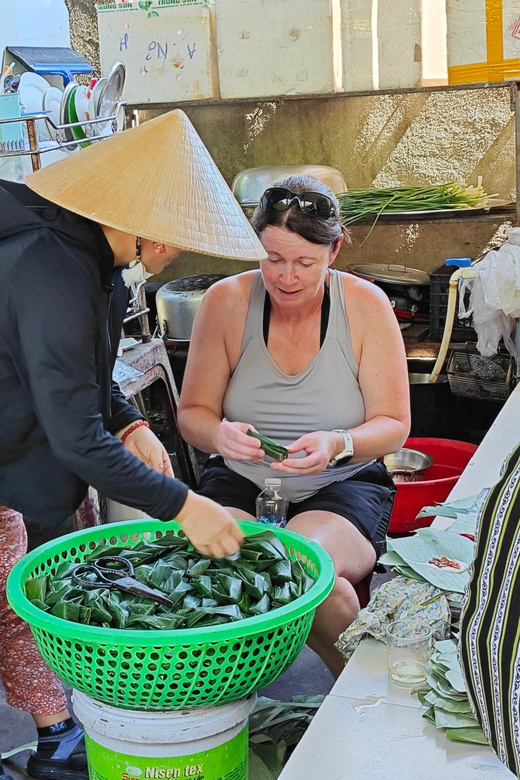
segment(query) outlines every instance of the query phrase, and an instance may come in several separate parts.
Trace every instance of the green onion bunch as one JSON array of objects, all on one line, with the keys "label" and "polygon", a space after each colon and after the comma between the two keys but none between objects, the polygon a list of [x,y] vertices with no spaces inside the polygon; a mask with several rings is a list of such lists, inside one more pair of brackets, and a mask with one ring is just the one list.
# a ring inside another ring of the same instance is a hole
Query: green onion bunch
[{"label": "green onion bunch", "polygon": [[407,186],[379,189],[358,189],[337,195],[340,206],[340,218],[343,225],[347,226],[366,218],[375,216],[375,222],[382,213],[394,213],[477,208],[485,207],[496,195],[488,195],[483,188],[480,176],[476,187],[454,182],[433,186]]}]

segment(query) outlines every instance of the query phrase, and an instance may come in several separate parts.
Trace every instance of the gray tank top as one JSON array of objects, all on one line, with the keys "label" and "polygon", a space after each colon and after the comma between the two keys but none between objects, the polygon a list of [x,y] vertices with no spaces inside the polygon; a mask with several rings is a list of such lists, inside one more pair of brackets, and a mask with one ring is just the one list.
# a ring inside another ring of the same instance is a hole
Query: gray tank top
[{"label": "gray tank top", "polygon": [[[269,353],[263,337],[263,311],[266,292],[260,270],[253,279],[240,356],[230,379],[223,403],[223,410],[226,420],[250,423],[261,433],[286,446],[304,434],[320,430],[347,429],[353,428],[365,422],[365,406],[357,379],[358,365],[353,354],[344,303],[344,294],[341,272],[330,269],[330,315],[325,339],[318,354],[302,372],[294,376],[283,374]],[[343,480],[364,468],[371,461],[330,468],[318,475],[304,476],[283,475],[270,469],[268,461],[258,462],[226,460],[227,467],[254,482],[262,490],[265,477],[282,477],[282,489],[292,503],[309,497],[328,484]],[[305,453],[298,453],[295,457],[303,457]]]}]

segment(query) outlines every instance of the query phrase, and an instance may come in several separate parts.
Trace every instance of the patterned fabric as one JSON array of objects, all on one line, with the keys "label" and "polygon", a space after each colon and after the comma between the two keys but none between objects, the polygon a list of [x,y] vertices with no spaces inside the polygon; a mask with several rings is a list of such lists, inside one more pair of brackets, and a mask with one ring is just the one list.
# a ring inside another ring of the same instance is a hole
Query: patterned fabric
[{"label": "patterned fabric", "polygon": [[363,638],[370,636],[386,643],[386,627],[395,620],[408,620],[412,624],[427,624],[431,626],[434,641],[445,638],[450,618],[448,602],[444,593],[429,583],[399,576],[381,584],[372,594],[368,606],[360,611],[355,621],[341,634],[335,646],[342,654],[347,662]]},{"label": "patterned fabric", "polygon": [[34,715],[50,715],[60,712],[68,706],[61,683],[45,663],[38,649],[28,625],[15,615],[8,605],[6,597],[6,583],[8,574],[15,564],[27,552],[27,538],[22,516],[14,511],[0,506],[0,680],[4,686],[7,703],[21,710],[27,711]]},{"label": "patterned fabric", "polygon": [[463,604],[459,650],[471,702],[485,735],[500,759],[516,776],[520,775],[520,450],[520,444],[512,452],[504,465],[500,480],[491,490],[483,507],[478,522],[476,551],[470,583]]}]

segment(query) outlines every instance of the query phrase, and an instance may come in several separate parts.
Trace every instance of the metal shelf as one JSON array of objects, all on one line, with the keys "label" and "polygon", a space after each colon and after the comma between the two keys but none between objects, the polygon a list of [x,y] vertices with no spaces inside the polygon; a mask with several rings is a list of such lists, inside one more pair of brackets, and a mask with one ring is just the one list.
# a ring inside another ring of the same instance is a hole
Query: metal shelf
[{"label": "metal shelf", "polygon": [[[390,226],[414,224],[419,225],[428,224],[428,225],[441,223],[445,224],[488,223],[500,223],[506,221],[516,222],[516,204],[513,203],[509,206],[483,211],[476,213],[464,214],[464,210],[460,210],[461,213],[456,216],[444,216],[423,218],[410,216],[404,217],[388,214],[380,216],[376,223],[376,227],[383,226]],[[363,219],[349,226],[351,228],[362,226],[370,228],[373,224],[373,219]]]}]

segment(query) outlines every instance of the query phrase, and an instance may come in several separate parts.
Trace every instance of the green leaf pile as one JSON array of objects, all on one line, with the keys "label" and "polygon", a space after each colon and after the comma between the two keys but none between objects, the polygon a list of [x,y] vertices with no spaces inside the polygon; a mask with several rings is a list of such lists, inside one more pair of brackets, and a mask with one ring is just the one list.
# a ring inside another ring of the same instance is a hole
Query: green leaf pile
[{"label": "green leaf pile", "polygon": [[291,562],[279,538],[270,531],[264,531],[247,537],[237,554],[221,559],[206,558],[195,551],[185,538],[166,536],[151,542],[141,542],[132,548],[108,546],[97,547],[84,562],[92,562],[101,557],[118,555],[133,563],[136,580],[161,592],[174,603],[172,607],[157,604],[151,600],[109,589],[103,584],[94,588],[85,588],[74,582],[72,575],[78,564],[67,562],[60,566],[54,576],[47,575],[25,582],[26,597],[37,607],[59,618],[88,625],[119,629],[168,630],[213,626],[263,614],[292,602],[307,592],[315,582],[299,559]]},{"label": "green leaf pile", "polygon": [[263,697],[259,697],[255,708],[249,719],[249,743],[250,753],[249,780],[277,780],[294,747],[298,744],[324,699],[324,696],[294,696],[291,702],[283,702]]},{"label": "green leaf pile", "polygon": [[423,717],[433,723],[437,728],[446,730],[446,736],[451,740],[482,744],[487,744],[485,737],[471,710],[466,688],[459,665],[456,642],[450,639],[436,642],[432,656],[425,666],[426,672],[426,683],[416,691],[422,704],[428,708]]}]

